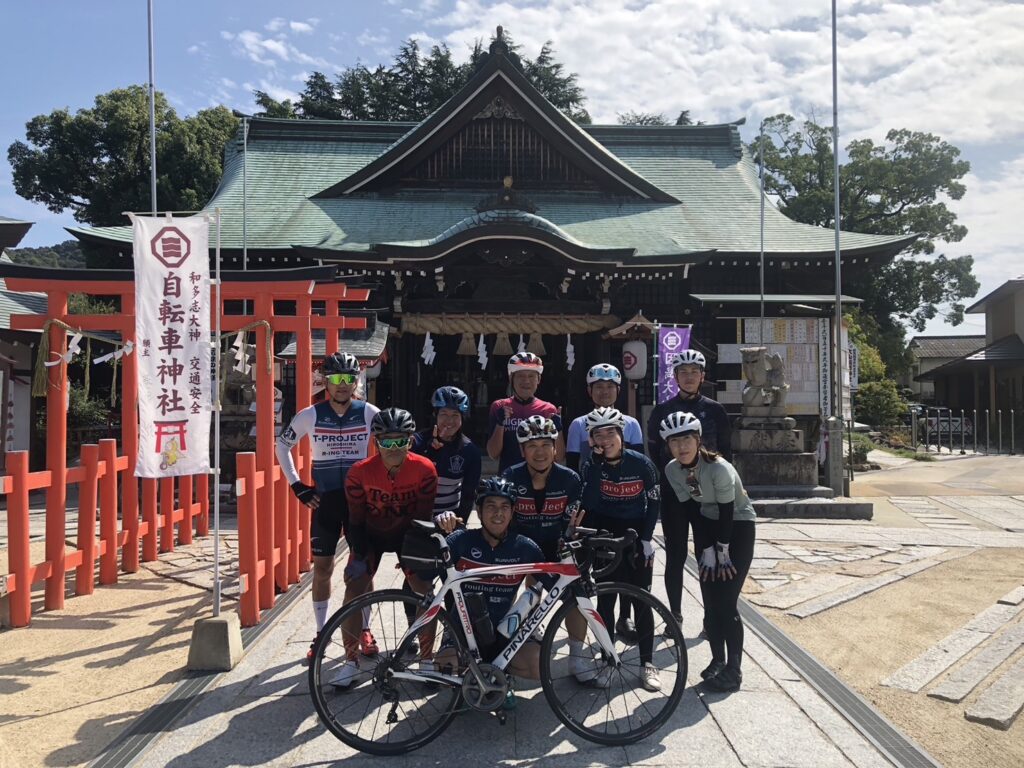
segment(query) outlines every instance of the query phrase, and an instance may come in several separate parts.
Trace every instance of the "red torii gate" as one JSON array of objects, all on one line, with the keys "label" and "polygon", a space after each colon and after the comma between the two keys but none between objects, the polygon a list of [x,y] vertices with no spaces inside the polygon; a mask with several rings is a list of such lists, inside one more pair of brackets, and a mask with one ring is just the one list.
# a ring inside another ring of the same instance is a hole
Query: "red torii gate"
[{"label": "red torii gate", "polygon": [[[117,582],[117,549],[121,550],[124,571],[138,571],[140,536],[143,562],[156,559],[159,551],[173,551],[175,523],[182,545],[192,541],[192,518],[196,515],[198,535],[208,534],[209,475],[141,480],[141,521],[139,483],[134,476],[138,445],[137,397],[138,375],[135,354],[122,355],[122,455],[118,457],[115,441],[104,441],[101,449],[83,445],[83,466],[67,468],[67,363],[62,359],[47,372],[46,471],[29,473],[27,451],[12,452],[0,491],[8,495],[9,561],[11,573],[6,575],[12,626],[27,626],[31,617],[31,585],[45,579],[45,609],[63,608],[65,573],[77,567],[76,593],[91,594],[95,557],[100,557],[100,584]],[[338,330],[366,328],[366,319],[341,316],[340,303],[366,302],[370,290],[334,282],[333,266],[251,272],[222,272],[219,308],[211,285],[212,326],[220,311],[222,333],[250,328],[256,332],[257,451],[239,455],[239,514],[240,561],[243,623],[250,625],[259,621],[259,609],[273,606],[275,586],[283,592],[310,568],[309,515],[300,515],[298,505],[274,460],[273,333],[288,332],[296,334],[296,409],[310,405],[312,390],[311,329],[327,329],[327,353],[338,351]],[[61,356],[66,352],[68,330],[119,332],[122,344],[135,343],[135,289],[133,272],[105,270],[61,270],[5,264],[0,269],[10,291],[46,293],[48,302],[46,315],[11,315],[12,330],[40,330],[48,335],[49,352]],[[45,561],[32,565],[29,553],[28,490],[47,488]],[[68,297],[71,292],[120,297],[122,311],[117,315],[68,315]],[[65,548],[67,483],[81,483],[78,549],[68,554]],[[254,308],[251,314],[224,315],[223,301],[244,300]],[[309,447],[303,444],[296,463],[306,482],[310,481]],[[97,480],[104,479],[100,495],[100,543],[94,541]],[[123,471],[121,491],[122,530],[117,532],[116,474]],[[275,315],[274,301],[295,301],[296,315]],[[314,300],[325,304],[324,316],[312,316]],[[174,505],[176,479],[181,507]],[[198,488],[198,500],[193,501],[193,486]]]}]

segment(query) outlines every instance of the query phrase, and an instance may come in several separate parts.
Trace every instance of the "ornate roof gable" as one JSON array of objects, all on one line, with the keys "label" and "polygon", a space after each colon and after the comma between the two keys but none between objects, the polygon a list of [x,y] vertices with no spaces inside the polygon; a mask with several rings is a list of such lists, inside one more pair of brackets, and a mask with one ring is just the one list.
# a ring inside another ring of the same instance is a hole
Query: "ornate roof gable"
[{"label": "ornate roof gable", "polygon": [[452,98],[366,166],[312,197],[325,198],[404,187],[491,187],[505,177],[512,176],[518,189],[538,188],[607,193],[644,200],[668,203],[681,202],[634,171],[545,99],[527,79],[499,34],[488,55],[469,82]]}]

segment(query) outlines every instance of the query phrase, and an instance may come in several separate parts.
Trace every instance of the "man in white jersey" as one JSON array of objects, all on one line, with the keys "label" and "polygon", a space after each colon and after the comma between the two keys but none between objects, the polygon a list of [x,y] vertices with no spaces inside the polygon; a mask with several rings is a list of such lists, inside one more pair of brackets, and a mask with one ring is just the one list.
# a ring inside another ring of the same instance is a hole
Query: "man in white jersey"
[{"label": "man in white jersey", "polygon": [[[359,364],[356,356],[346,353],[335,353],[324,358],[322,371],[328,399],[299,411],[277,440],[276,453],[279,463],[297,498],[312,510],[311,545],[313,560],[312,598],[317,634],[322,630],[327,618],[335,553],[348,513],[344,484],[348,468],[367,457],[370,444],[370,425],[379,408],[358,398]],[[313,486],[303,484],[296,470],[290,450],[307,434],[311,440]],[[312,658],[314,639],[307,654],[307,660]]]}]

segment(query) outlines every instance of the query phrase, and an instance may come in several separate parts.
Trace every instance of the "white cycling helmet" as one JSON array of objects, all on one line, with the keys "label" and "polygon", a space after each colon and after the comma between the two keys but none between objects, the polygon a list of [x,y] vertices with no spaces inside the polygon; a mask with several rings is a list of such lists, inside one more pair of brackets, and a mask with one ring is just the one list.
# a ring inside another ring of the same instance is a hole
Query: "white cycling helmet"
[{"label": "white cycling helmet", "polygon": [[699,366],[702,371],[706,369],[706,361],[704,355],[696,350],[689,349],[674,355],[670,359],[670,363],[673,373],[679,366],[690,364]]},{"label": "white cycling helmet", "polygon": [[659,433],[662,439],[667,441],[670,437],[683,435],[690,433],[696,433],[699,438],[702,434],[702,426],[700,421],[696,417],[689,413],[678,411],[670,414],[660,422],[659,429]]},{"label": "white cycling helmet", "polygon": [[521,371],[533,371],[539,374],[543,374],[543,364],[541,358],[536,354],[529,352],[516,353],[509,359],[507,370],[510,377],[515,373]]},{"label": "white cycling helmet", "polygon": [[585,424],[588,435],[595,429],[606,427],[614,427],[623,432],[625,425],[625,418],[619,410],[613,407],[599,407],[585,415]]},{"label": "white cycling helmet", "polygon": [[518,442],[524,444],[533,440],[542,439],[546,439],[555,440],[559,433],[552,419],[539,415],[533,415],[520,422],[516,430]]},{"label": "white cycling helmet", "polygon": [[621,376],[620,372],[616,367],[606,363],[602,363],[594,366],[587,372],[586,383],[589,385],[599,381],[612,381],[617,385],[621,385]]}]

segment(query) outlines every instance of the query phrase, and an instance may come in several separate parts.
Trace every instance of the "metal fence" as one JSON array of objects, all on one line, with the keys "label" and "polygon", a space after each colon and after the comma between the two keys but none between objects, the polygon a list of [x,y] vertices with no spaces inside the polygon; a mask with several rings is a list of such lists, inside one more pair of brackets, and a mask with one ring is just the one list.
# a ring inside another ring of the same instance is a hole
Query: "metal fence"
[{"label": "metal fence", "polygon": [[911,440],[915,449],[920,448],[927,452],[968,454],[968,453],[1017,455],[1024,450],[1024,411],[1017,409],[953,409],[941,407],[913,408],[910,415],[912,431]]}]

